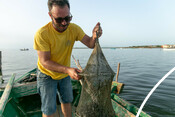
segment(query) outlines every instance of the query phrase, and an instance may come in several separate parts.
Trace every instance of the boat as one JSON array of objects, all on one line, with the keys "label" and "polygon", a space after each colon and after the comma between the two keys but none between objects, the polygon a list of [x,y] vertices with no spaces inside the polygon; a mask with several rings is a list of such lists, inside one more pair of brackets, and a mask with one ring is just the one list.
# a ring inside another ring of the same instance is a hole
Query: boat
[{"label": "boat", "polygon": [[22,48],[24,49],[20,49],[20,51],[29,51],[29,49],[27,48]]},{"label": "boat", "polygon": [[175,45],[162,45],[163,50],[175,50]]},{"label": "boat", "polygon": [[[15,75],[13,74],[11,78],[9,80],[7,85],[1,85],[0,88],[0,117],[41,117],[42,115],[41,108],[40,110],[41,105],[39,93],[38,95],[37,91],[36,78],[36,74],[37,68],[34,69],[26,73],[20,77],[15,79]],[[128,102],[121,98],[116,94],[117,90],[117,85],[116,81],[112,83],[111,92],[111,100],[113,108],[115,112],[115,117],[135,117],[138,111],[138,108],[134,105]],[[80,82],[76,80],[72,80],[73,93],[74,99],[72,103],[72,113],[73,117],[76,117],[75,112],[77,106],[80,98],[81,90],[81,86]],[[56,113],[59,117],[63,117],[63,116],[60,110],[60,104],[58,100],[57,102],[57,107],[59,108]],[[140,117],[151,117],[150,115],[142,111],[140,114]]]}]

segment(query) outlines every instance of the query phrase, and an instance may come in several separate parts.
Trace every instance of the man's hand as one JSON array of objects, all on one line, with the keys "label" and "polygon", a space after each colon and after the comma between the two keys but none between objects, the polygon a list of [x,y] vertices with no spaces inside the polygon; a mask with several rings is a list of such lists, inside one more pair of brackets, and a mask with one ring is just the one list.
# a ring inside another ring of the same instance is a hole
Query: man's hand
[{"label": "man's hand", "polygon": [[76,68],[67,68],[67,70],[66,70],[68,74],[72,79],[76,80],[80,80],[81,78],[82,77],[77,74],[81,72],[82,71]]},{"label": "man's hand", "polygon": [[[93,40],[97,39],[97,33],[99,38],[102,34],[102,27],[101,29],[100,25],[99,21],[94,28],[92,32],[93,36],[92,37]],[[100,31],[99,29],[100,28]]]},{"label": "man's hand", "polygon": [[[99,21],[94,28],[92,32],[92,37],[90,37],[87,35],[85,35],[81,41],[83,44],[90,48],[94,48],[95,47],[95,43],[97,38],[97,32],[98,34],[98,39],[102,34],[102,27],[101,29],[100,25]],[[100,31],[99,29],[100,28]]]}]

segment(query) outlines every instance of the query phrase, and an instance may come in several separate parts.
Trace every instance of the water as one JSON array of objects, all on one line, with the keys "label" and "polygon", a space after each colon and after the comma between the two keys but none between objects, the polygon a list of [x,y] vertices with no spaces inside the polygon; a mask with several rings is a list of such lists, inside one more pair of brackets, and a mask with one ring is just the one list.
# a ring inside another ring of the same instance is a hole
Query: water
[{"label": "water", "polygon": [[[117,71],[117,66],[120,61],[121,66],[120,67],[119,82],[126,84],[123,91],[119,96],[133,104],[139,107],[149,92],[158,81],[170,70],[175,66],[175,50],[170,51],[166,51],[161,49],[103,49],[104,54],[110,65],[115,72]],[[174,94],[175,86],[175,73],[173,73],[159,86],[151,96],[146,104],[142,110],[154,117],[175,117],[175,92]],[[17,77],[21,76],[23,73],[27,72],[37,66],[37,55],[35,50],[24,51],[14,50],[2,50],[2,64],[4,78],[6,83],[10,77],[12,73],[17,73]],[[76,59],[79,59],[81,66],[84,68],[92,51],[91,49],[74,49],[72,53]],[[73,58],[71,61],[72,67],[76,67]]]}]

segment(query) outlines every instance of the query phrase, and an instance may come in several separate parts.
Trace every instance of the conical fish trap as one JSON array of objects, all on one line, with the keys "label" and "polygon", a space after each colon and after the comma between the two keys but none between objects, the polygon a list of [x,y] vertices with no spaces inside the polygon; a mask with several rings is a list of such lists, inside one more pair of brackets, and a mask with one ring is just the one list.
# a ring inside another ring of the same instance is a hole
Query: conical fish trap
[{"label": "conical fish trap", "polygon": [[76,110],[76,116],[81,117],[115,117],[115,114],[112,106],[110,94],[111,92],[111,87],[113,79],[113,78],[115,74],[109,65],[103,53],[99,44],[98,39],[95,45],[95,47],[91,55],[85,68],[82,73],[79,74],[83,77],[82,82],[82,88],[81,95],[78,106]]}]

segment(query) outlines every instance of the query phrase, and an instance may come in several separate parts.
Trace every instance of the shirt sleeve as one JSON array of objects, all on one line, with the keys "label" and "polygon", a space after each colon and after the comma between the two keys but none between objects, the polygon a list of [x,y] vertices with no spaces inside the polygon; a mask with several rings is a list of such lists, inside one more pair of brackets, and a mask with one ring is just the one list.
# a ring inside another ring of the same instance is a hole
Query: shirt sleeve
[{"label": "shirt sleeve", "polygon": [[34,43],[33,47],[35,50],[46,51],[50,51],[50,46],[48,37],[44,35],[44,32],[42,32],[38,31],[35,35],[34,39]]},{"label": "shirt sleeve", "polygon": [[85,35],[85,33],[82,29],[82,28],[77,25],[76,24],[77,36],[76,41],[81,41]]}]

